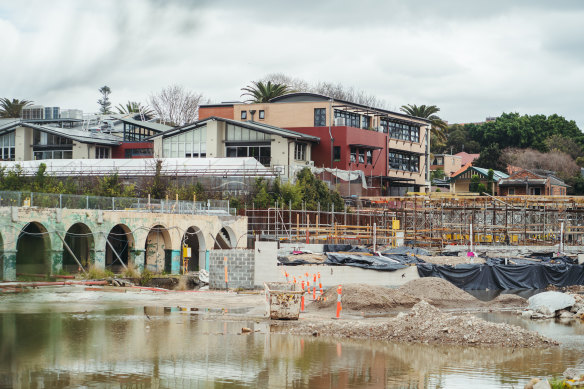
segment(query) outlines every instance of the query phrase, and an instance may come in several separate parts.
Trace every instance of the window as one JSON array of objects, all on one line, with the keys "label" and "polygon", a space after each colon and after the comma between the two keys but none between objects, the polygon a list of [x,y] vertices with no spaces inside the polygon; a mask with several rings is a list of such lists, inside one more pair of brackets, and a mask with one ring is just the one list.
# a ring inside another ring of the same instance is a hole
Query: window
[{"label": "window", "polygon": [[302,161],[306,160],[306,150],[307,146],[306,143],[295,143],[295,147],[294,156],[295,160],[302,160]]},{"label": "window", "polygon": [[227,145],[225,153],[226,157],[253,157],[260,162],[263,166],[270,166],[271,160],[271,147],[268,145]]},{"label": "window", "polygon": [[163,157],[168,158],[193,158],[206,157],[206,147],[207,133],[206,126],[197,127],[179,134],[163,139]]},{"label": "window", "polygon": [[241,119],[243,120],[247,119],[247,111],[241,111]]},{"label": "window", "polygon": [[[153,157],[153,149],[151,148],[134,148],[130,149],[126,149],[125,152],[125,158],[133,158],[138,157],[140,158]],[[185,157],[190,157],[190,155],[185,155]]]},{"label": "window", "polygon": [[35,151],[33,152],[34,160],[53,159],[72,159],[72,151],[70,150],[47,150],[43,151]]},{"label": "window", "polygon": [[406,124],[390,121],[387,119],[381,119],[380,122],[384,133],[388,133],[390,136],[390,138],[408,141],[415,142],[419,142],[419,127],[416,125],[412,125]]},{"label": "window", "polygon": [[390,169],[413,172],[419,172],[419,156],[414,154],[405,153],[397,152],[389,152],[388,155],[388,161]]},{"label": "window", "polygon": [[265,119],[265,111],[263,110],[259,110],[259,119]]},{"label": "window", "polygon": [[509,188],[508,191],[508,195],[515,195],[515,188]]},{"label": "window", "polygon": [[365,154],[364,150],[360,149],[359,150],[358,156],[359,158],[359,163],[363,164],[364,162],[365,164]]},{"label": "window", "polygon": [[340,161],[341,159],[341,146],[334,146],[333,149],[333,160],[336,161]]},{"label": "window", "polygon": [[[142,142],[147,138],[154,135],[158,134],[159,132],[143,127],[137,126],[132,124],[124,123],[123,131],[124,131],[123,137],[124,141],[131,142]],[[106,125],[101,130],[111,130],[114,128],[109,128],[108,122],[104,124]]]},{"label": "window", "polygon": [[334,114],[335,118],[344,118],[345,120],[345,126],[355,127],[356,128],[360,128],[360,115],[352,112],[336,110],[335,109]]},{"label": "window", "polygon": [[369,116],[363,115],[361,118],[361,128],[364,129],[368,129],[370,126],[370,122],[371,118]]},{"label": "window", "polygon": [[95,158],[98,159],[109,159],[109,151],[110,151],[109,147],[103,147],[97,146],[95,149]]},{"label": "window", "polygon": [[317,127],[322,126],[326,126],[326,108],[315,108],[314,111],[314,126]]},{"label": "window", "polygon": [[15,158],[15,132],[14,132],[0,136],[0,160],[9,161],[13,161]]},{"label": "window", "polygon": [[350,150],[350,163],[355,163],[356,161],[357,148],[351,147]]},{"label": "window", "polygon": [[372,150],[367,150],[366,152],[367,164],[371,165],[372,163]]}]

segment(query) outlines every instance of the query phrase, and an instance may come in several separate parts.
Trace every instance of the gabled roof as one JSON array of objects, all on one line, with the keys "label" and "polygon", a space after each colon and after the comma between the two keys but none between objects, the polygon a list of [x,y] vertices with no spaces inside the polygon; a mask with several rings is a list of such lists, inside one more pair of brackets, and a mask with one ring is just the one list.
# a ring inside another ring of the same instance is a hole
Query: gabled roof
[{"label": "gabled roof", "polygon": [[161,136],[165,138],[179,134],[205,125],[210,121],[219,121],[245,128],[269,134],[277,135],[288,138],[313,142],[321,142],[319,137],[304,134],[294,131],[252,121],[245,121],[245,122],[213,116],[181,127],[173,128],[162,133],[152,136],[147,139],[153,139]]},{"label": "gabled roof", "polygon": [[7,130],[9,130],[16,127],[20,124],[21,120],[17,118],[6,118],[4,119],[0,119],[0,132]]},{"label": "gabled roof", "polygon": [[146,128],[154,131],[161,132],[167,131],[172,129],[175,127],[164,125],[164,124],[148,121],[139,121],[128,117],[125,117],[117,119],[124,123],[131,124],[140,127]]},{"label": "gabled roof", "polygon": [[[472,166],[472,162],[467,164],[460,169],[456,172],[451,175],[451,180],[455,180],[459,176],[465,173],[469,170],[471,170],[480,175],[486,178],[490,169],[488,169]],[[494,170],[493,180],[498,181],[501,179],[510,177],[505,173],[501,172],[497,170]]]}]

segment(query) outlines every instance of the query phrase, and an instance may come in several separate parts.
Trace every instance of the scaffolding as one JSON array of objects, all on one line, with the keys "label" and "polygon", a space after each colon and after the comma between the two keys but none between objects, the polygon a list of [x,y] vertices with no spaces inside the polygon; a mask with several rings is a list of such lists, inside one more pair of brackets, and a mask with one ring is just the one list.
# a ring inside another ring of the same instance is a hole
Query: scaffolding
[{"label": "scaffolding", "polygon": [[579,197],[511,196],[506,197],[478,196],[463,197],[457,196],[408,196],[404,197],[374,197],[361,199],[362,207],[358,209],[343,209],[340,213],[332,209],[311,211],[282,209],[277,207],[267,210],[247,209],[249,232],[284,241],[299,242],[306,241],[306,230],[311,237],[309,242],[370,244],[373,239],[373,227],[382,232],[381,239],[386,243],[395,242],[395,233],[402,230],[405,243],[410,245],[442,248],[448,245],[467,245],[471,244],[492,245],[508,244],[525,246],[584,245],[584,198]]}]

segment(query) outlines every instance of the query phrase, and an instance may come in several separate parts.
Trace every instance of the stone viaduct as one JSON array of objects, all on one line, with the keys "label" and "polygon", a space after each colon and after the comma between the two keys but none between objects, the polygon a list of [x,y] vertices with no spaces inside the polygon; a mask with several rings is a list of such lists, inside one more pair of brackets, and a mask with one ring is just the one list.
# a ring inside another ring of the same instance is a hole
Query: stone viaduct
[{"label": "stone viaduct", "polygon": [[57,274],[62,271],[75,274],[80,271],[79,261],[85,270],[91,266],[100,269],[109,269],[115,272],[120,272],[129,266],[140,272],[145,268],[156,273],[164,272],[177,274],[182,270],[184,246],[189,247],[191,258],[188,263],[188,271],[194,271],[209,267],[209,252],[215,248],[244,248],[247,243],[247,218],[223,215],[154,213],[145,211],[116,211],[23,207],[0,207],[0,279],[13,280],[20,274]]}]

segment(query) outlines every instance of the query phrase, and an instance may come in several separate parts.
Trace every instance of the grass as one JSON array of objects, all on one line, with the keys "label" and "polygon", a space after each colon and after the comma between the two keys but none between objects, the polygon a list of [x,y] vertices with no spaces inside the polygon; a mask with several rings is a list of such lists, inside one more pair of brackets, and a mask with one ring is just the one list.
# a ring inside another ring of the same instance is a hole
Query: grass
[{"label": "grass", "polygon": [[84,277],[87,279],[97,279],[112,278],[116,275],[110,270],[104,269],[106,270],[99,269],[92,265],[93,266],[90,266],[87,273]]},{"label": "grass", "polygon": [[125,278],[140,278],[140,275],[138,271],[137,272],[131,263],[123,272],[122,275]]}]

